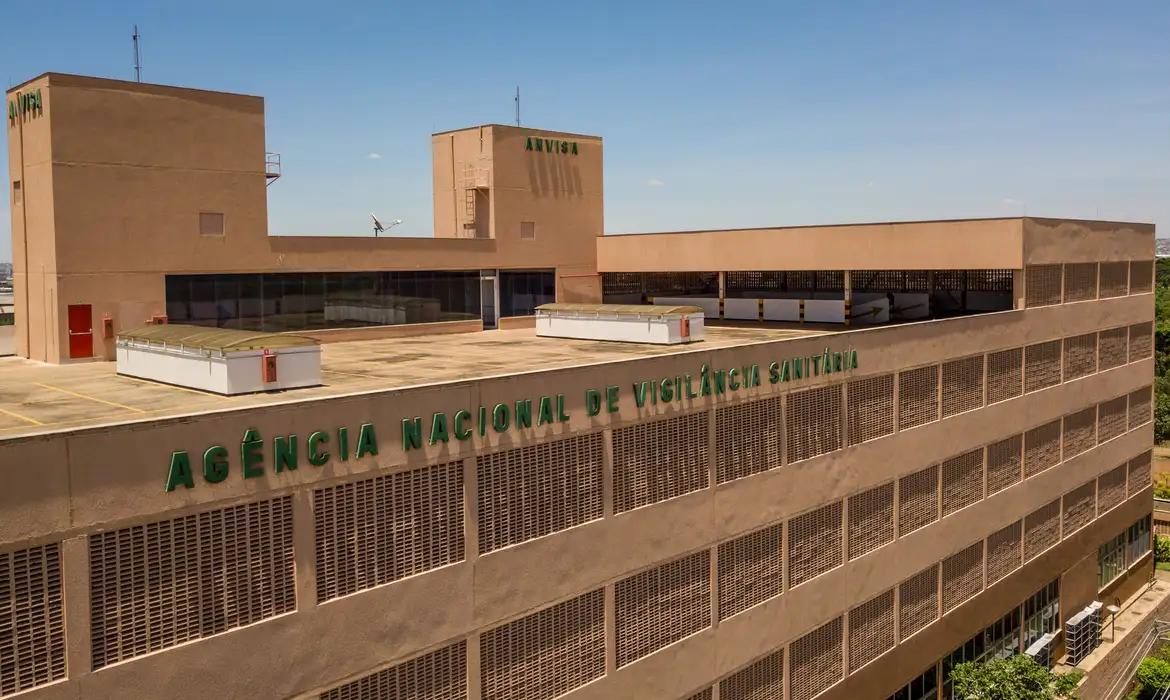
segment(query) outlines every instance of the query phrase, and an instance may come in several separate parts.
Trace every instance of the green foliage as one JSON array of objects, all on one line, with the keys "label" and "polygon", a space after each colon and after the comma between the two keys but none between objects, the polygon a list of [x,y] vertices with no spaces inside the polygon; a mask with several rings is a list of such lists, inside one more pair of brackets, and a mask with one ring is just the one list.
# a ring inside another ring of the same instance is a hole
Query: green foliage
[{"label": "green foliage", "polygon": [[975,700],[1063,700],[1077,697],[1075,690],[1081,674],[1055,674],[1026,655],[1018,654],[1008,659],[996,659],[985,663],[968,662],[957,665],[950,674],[954,684],[954,697]]},{"label": "green foliage", "polygon": [[[1162,536],[1155,536],[1155,558],[1156,562],[1170,562],[1170,537]],[[1170,654],[1168,654],[1167,660],[1170,660]]]},{"label": "green foliage", "polygon": [[1160,443],[1170,440],[1170,259],[1158,259],[1156,265],[1155,290],[1155,393],[1154,404],[1155,440]]},{"label": "green foliage", "polygon": [[1156,656],[1151,656],[1143,660],[1138,668],[1135,679],[1135,697],[1139,700],[1151,700],[1158,694],[1170,686],[1170,662]]}]

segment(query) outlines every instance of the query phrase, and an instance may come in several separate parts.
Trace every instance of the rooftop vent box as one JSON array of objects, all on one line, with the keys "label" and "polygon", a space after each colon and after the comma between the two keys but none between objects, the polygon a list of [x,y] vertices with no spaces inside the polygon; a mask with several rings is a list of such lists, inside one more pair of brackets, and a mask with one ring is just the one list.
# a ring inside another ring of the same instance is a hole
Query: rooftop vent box
[{"label": "rooftop vent box", "polygon": [[117,370],[118,374],[224,395],[234,395],[321,385],[321,350],[317,339],[300,336],[181,325],[152,325],[119,332],[116,341]]},{"label": "rooftop vent box", "polygon": [[671,345],[701,341],[704,337],[704,314],[701,308],[694,306],[667,306],[553,303],[539,306],[536,310],[536,336],[667,345]]}]

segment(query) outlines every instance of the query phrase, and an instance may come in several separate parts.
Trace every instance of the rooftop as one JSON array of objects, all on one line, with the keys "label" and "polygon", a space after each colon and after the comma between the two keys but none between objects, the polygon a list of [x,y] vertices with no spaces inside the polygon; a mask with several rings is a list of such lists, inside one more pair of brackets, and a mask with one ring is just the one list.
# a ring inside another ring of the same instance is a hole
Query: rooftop
[{"label": "rooftop", "polygon": [[[228,397],[117,375],[115,363],[100,362],[64,365],[49,365],[14,357],[0,358],[0,442],[17,437],[287,403],[530,372],[537,366],[542,371],[837,332],[845,327],[754,323],[745,326],[707,324],[704,343],[669,346],[536,337],[533,329],[513,330],[325,344],[321,346],[323,386],[279,392]],[[503,352],[523,346],[524,352]]]}]

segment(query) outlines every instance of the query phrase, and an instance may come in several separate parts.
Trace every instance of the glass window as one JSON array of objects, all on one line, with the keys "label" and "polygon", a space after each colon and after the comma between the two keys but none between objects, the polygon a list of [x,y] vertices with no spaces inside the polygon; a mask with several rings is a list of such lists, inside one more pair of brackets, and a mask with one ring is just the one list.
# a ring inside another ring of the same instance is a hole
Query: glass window
[{"label": "glass window", "polygon": [[1059,579],[1056,579],[1029,598],[1025,605],[1024,646],[1025,650],[1047,633],[1056,633],[1059,629]]},{"label": "glass window", "polygon": [[535,270],[531,271],[511,270],[501,270],[499,274],[500,296],[500,317],[529,316],[535,314],[535,308],[543,304],[555,302],[556,279],[554,270]]},{"label": "glass window", "polygon": [[1150,551],[1151,545],[1150,528],[1151,522],[1151,516],[1147,515],[1128,528],[1128,566],[1131,566]]},{"label": "glass window", "polygon": [[1099,588],[1104,588],[1124,572],[1126,567],[1126,532],[1123,532],[1100,546],[1099,551]]},{"label": "glass window", "polygon": [[167,276],[165,281],[166,311],[169,322],[178,323],[187,323],[189,318],[190,284],[190,278],[186,276]]},{"label": "glass window", "polygon": [[932,700],[937,697],[938,683],[937,666],[932,665],[929,669],[892,695],[888,700]]}]

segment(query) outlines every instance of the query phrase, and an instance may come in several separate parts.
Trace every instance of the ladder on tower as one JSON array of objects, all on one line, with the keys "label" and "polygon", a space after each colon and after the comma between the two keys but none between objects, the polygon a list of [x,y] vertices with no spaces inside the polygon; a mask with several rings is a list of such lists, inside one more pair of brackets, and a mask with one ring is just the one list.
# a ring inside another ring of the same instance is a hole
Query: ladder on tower
[{"label": "ladder on tower", "polygon": [[486,190],[489,186],[489,175],[488,158],[482,157],[476,162],[460,162],[462,168],[460,186],[463,191],[464,205],[463,228],[462,236],[473,238],[480,237],[477,222],[477,208],[479,196],[488,197]]}]

